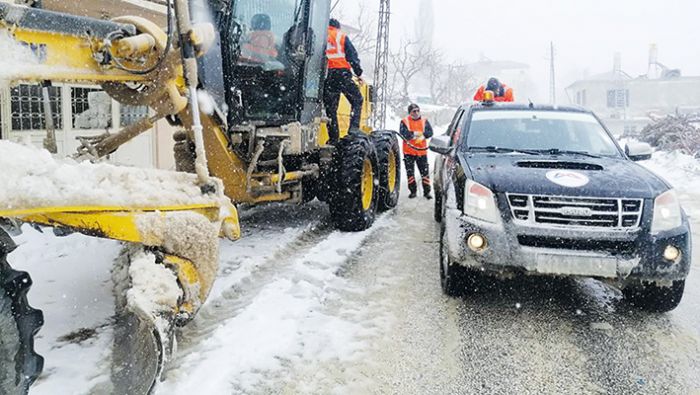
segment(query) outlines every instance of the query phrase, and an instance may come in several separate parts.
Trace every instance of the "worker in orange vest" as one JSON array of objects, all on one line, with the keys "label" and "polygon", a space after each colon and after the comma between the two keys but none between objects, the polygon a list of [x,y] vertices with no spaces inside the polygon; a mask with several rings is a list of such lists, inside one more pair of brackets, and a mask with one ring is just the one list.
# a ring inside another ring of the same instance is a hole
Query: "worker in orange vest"
[{"label": "worker in orange vest", "polygon": [[251,20],[251,30],[248,42],[243,44],[241,50],[241,56],[246,59],[255,62],[264,62],[276,59],[278,55],[277,49],[275,45],[275,36],[271,29],[271,20],[268,14],[255,14]]},{"label": "worker in orange vest", "polygon": [[324,86],[324,103],[326,114],[330,119],[328,127],[329,143],[333,144],[339,140],[339,133],[337,113],[341,93],[347,98],[351,105],[351,116],[349,130],[359,130],[363,98],[359,89],[353,80],[353,71],[359,79],[363,73],[358,54],[349,37],[340,30],[340,24],[338,20],[331,18],[329,22],[326,52],[326,56],[328,63],[328,70]]},{"label": "worker in orange vest", "polygon": [[494,93],[494,101],[499,102],[513,102],[514,98],[513,89],[503,84],[496,78],[492,77],[487,82],[486,86],[481,85],[474,96],[474,101],[479,101],[479,102],[484,100],[484,92],[488,90]]},{"label": "worker in orange vest", "polygon": [[403,147],[404,163],[408,180],[409,198],[415,198],[417,195],[417,185],[414,173],[414,166],[417,165],[422,178],[422,182],[423,194],[426,199],[431,199],[431,181],[429,175],[429,167],[427,155],[428,144],[427,139],[433,137],[433,131],[431,126],[427,119],[421,115],[420,109],[418,105],[413,103],[408,106],[408,111],[409,115],[402,120],[400,124],[400,133],[404,140]]}]

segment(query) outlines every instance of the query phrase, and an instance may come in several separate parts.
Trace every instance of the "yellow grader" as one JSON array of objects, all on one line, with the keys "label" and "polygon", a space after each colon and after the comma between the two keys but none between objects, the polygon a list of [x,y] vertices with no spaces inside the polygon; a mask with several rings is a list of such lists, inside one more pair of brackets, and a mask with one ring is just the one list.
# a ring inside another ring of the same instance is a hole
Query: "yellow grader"
[{"label": "yellow grader", "polygon": [[[372,131],[368,124],[371,108],[371,87],[359,84],[365,98],[361,132],[346,134],[336,145],[328,145],[321,100],[326,66],[325,50],[330,0],[212,0],[195,4],[186,0],[167,1],[167,26],[163,28],[144,18],[127,16],[105,21],[0,2],[0,36],[27,53],[18,66],[0,67],[0,84],[67,82],[98,84],[115,100],[126,105],[144,105],[152,109],[149,116],[114,133],[83,141],[75,160],[56,160],[46,151],[24,152],[28,147],[0,141],[0,165],[13,170],[0,183],[0,253],[0,394],[25,393],[42,371],[43,359],[34,352],[33,338],[43,323],[42,312],[31,308],[26,299],[31,282],[28,273],[13,270],[6,259],[15,246],[9,234],[24,222],[126,242],[125,247],[113,270],[118,317],[112,366],[114,393],[151,393],[172,352],[174,329],[190,322],[208,295],[218,268],[218,237],[240,238],[236,206],[275,202],[304,203],[316,198],[327,203],[333,221],[340,230],[357,231],[371,227],[377,211],[393,208],[398,202],[400,165],[397,138],[391,131]],[[99,161],[163,119],[178,127],[174,136],[177,173],[118,167]],[[258,15],[268,16],[276,55],[260,60],[245,54],[254,31],[250,22]],[[341,131],[347,128],[348,103],[341,103]],[[66,173],[81,179],[78,188],[72,187]],[[48,188],[37,197],[37,183]],[[108,185],[107,193],[93,193]]]}]

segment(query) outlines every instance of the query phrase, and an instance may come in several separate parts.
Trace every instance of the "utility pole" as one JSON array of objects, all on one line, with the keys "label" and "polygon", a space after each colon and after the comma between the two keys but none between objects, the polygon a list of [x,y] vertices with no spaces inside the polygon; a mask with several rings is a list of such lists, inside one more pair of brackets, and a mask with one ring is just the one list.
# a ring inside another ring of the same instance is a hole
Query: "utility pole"
[{"label": "utility pole", "polygon": [[375,100],[374,104],[375,108],[373,112],[374,116],[373,123],[374,128],[378,130],[384,129],[386,120],[388,69],[389,45],[390,7],[390,0],[380,0],[380,4],[378,21],[374,78]]},{"label": "utility pole", "polygon": [[553,42],[550,42],[550,102],[552,105],[556,105],[556,92],[555,71],[555,56]]}]

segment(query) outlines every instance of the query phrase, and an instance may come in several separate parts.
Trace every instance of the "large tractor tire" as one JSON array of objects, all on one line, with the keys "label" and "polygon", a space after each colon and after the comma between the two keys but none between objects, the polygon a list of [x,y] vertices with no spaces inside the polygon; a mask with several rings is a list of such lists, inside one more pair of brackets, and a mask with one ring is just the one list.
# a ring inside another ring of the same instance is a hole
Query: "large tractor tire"
[{"label": "large tractor tire", "polygon": [[37,379],[43,368],[44,359],[34,351],[34,337],[43,324],[43,315],[41,311],[31,308],[27,300],[27,293],[32,283],[29,275],[25,272],[13,270],[7,261],[7,255],[16,247],[12,239],[0,228],[0,394],[27,394],[31,384]]},{"label": "large tractor tire", "polygon": [[328,202],[332,218],[338,229],[345,231],[359,231],[367,229],[373,224],[376,214],[379,177],[377,155],[371,140],[367,135],[359,134],[349,134],[337,143],[332,165],[333,188],[330,192]]},{"label": "large tractor tire", "polygon": [[399,145],[398,140],[394,132],[390,131],[375,131],[370,135],[377,153],[379,176],[379,181],[377,207],[378,211],[382,212],[390,209],[396,207],[399,199],[400,183],[400,171],[401,167]]}]

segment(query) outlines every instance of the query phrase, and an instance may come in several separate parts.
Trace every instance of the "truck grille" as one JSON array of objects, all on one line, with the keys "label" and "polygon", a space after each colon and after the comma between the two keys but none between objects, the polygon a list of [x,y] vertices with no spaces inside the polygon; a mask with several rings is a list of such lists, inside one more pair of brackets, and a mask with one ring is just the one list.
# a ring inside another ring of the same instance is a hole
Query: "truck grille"
[{"label": "truck grille", "polygon": [[515,222],[521,224],[554,226],[563,227],[585,227],[622,229],[627,230],[639,227],[643,205],[643,199],[594,198],[516,194],[506,194],[509,205]]}]

